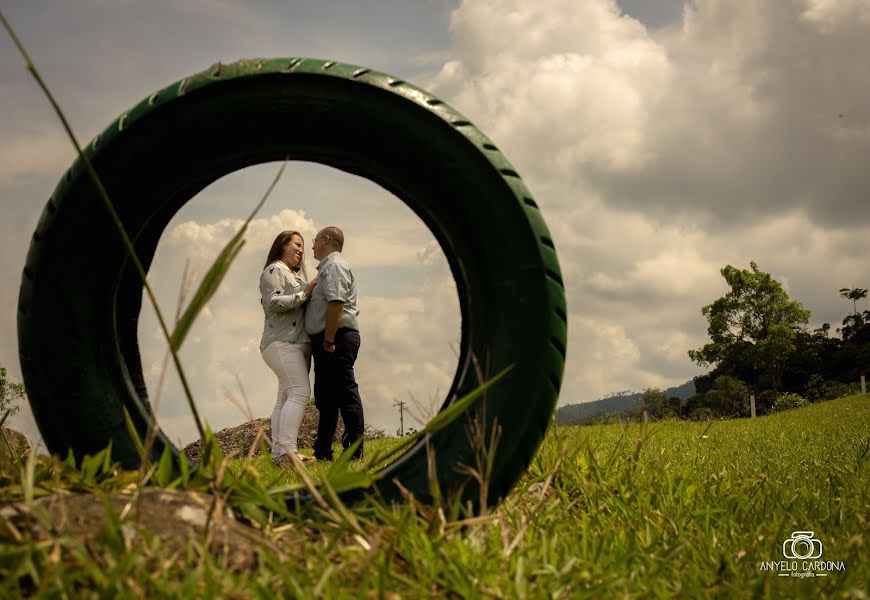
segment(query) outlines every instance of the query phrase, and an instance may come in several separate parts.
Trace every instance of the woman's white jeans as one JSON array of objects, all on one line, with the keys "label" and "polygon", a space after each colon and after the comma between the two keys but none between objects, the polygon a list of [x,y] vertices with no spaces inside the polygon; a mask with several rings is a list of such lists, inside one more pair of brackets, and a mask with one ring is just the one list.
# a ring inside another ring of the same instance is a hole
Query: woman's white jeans
[{"label": "woman's white jeans", "polygon": [[277,399],[271,418],[272,440],[272,456],[276,457],[286,453],[297,451],[297,436],[311,392],[309,373],[311,361],[311,352],[310,343],[299,344],[278,341],[270,343],[262,352],[263,359],[278,377],[278,388]]}]

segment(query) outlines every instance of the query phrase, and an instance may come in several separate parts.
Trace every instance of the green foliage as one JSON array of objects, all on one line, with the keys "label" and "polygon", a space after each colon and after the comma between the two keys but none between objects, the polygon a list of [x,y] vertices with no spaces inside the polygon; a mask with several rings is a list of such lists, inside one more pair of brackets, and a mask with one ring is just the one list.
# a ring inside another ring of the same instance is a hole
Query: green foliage
[{"label": "green foliage", "polygon": [[592,418],[589,422],[591,424],[615,424],[620,423],[625,420],[627,420],[626,416],[614,411],[610,411],[608,410]]},{"label": "green foliage", "polygon": [[23,383],[17,383],[9,379],[7,371],[4,367],[0,367],[0,417],[17,413],[20,409],[19,402],[26,401],[26,392]]},{"label": "green foliage", "polygon": [[848,315],[842,320],[842,327],[837,330],[841,335],[844,341],[848,341],[857,335],[867,323],[866,312],[864,313],[856,313]]},{"label": "green foliage", "polygon": [[839,291],[840,296],[846,299],[849,299],[853,301],[853,310],[855,315],[858,316],[857,307],[857,301],[867,297],[868,291],[867,289],[857,288],[841,288]]},{"label": "green foliage", "polygon": [[768,414],[773,411],[774,404],[778,394],[772,390],[764,390],[756,397],[756,402],[757,412],[759,415]]},{"label": "green foliage", "polygon": [[827,400],[829,400],[846,397],[860,393],[860,384],[856,382],[848,383],[837,382],[835,385],[830,388],[825,398]]},{"label": "green foliage", "polygon": [[659,388],[651,387],[644,390],[641,396],[641,400],[647,408],[650,418],[665,418],[677,416],[668,395]]},{"label": "green foliage", "polygon": [[[856,312],[843,318],[843,327],[837,330],[842,339],[831,335],[830,325],[826,323],[812,331],[801,329],[795,331],[792,350],[783,364],[778,386],[775,371],[761,367],[753,357],[754,345],[748,341],[732,347],[711,372],[695,379],[696,388],[699,394],[709,389],[717,376],[728,375],[753,384],[756,389],[765,390],[760,396],[759,408],[763,411],[773,407],[774,390],[801,394],[812,402],[846,396],[861,391],[858,383],[860,372],[865,371],[870,372],[870,311]],[[841,293],[844,297],[855,296],[854,300],[863,297],[863,288],[842,288]]]},{"label": "green foliage", "polygon": [[821,375],[815,374],[810,378],[806,387],[805,396],[808,401],[815,402],[835,399],[860,393],[860,384],[856,382],[848,383],[844,383],[837,381],[824,380]]},{"label": "green foliage", "polygon": [[383,429],[375,427],[367,423],[364,428],[364,438],[366,441],[385,438],[388,437],[386,433]]},{"label": "green foliage", "polygon": [[808,403],[807,399],[797,394],[789,393],[782,393],[784,394],[779,394],[774,403],[773,411],[780,412],[806,406]]},{"label": "green foliage", "polygon": [[830,387],[831,383],[824,380],[822,376],[818,374],[811,375],[805,388],[805,396],[810,402],[814,402],[826,399],[826,395]]},{"label": "green foliage", "polygon": [[716,418],[716,413],[710,407],[704,406],[700,406],[691,412],[689,416],[690,419],[696,421],[709,421]]},{"label": "green foliage", "polygon": [[699,349],[689,351],[689,357],[700,365],[716,364],[726,359],[737,350],[757,367],[767,371],[771,377],[773,389],[778,389],[786,361],[793,350],[796,331],[809,320],[810,312],[800,302],[791,300],[780,284],[767,273],[760,271],[756,263],[751,261],[751,270],[740,270],[728,264],[720,271],[731,289],[725,296],[702,308],[702,314],[708,319],[708,333],[712,341]]},{"label": "green foliage", "polygon": [[734,417],[750,417],[750,392],[747,386],[741,381],[732,377],[720,376],[715,381],[711,390],[706,395],[708,406],[721,416]]}]

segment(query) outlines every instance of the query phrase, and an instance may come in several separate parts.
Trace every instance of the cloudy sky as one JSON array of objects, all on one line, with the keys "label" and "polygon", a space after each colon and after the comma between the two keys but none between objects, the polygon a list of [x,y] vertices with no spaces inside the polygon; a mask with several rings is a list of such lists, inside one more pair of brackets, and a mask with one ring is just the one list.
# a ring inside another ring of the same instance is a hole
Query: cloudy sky
[{"label": "cloudy sky", "polygon": [[[310,2],[203,0],[84,0],[61,2],[12,0],[3,7],[83,140],[89,140],[124,110],[157,89],[217,62],[253,57],[310,56],[360,64],[410,80],[452,104],[492,138],[516,166],[539,203],[555,240],[566,282],[569,311],[568,358],[560,404],[588,401],[612,391],[679,384],[704,371],[689,361],[686,351],[704,344],[706,326],[699,309],[726,291],[719,269],[727,263],[746,268],[754,259],[812,311],[811,328],[828,321],[836,326],[851,306],[836,293],[840,287],[870,287],[870,214],[864,209],[870,192],[870,2],[866,0],[620,0],[549,0]],[[369,422],[392,433],[399,423],[393,403],[405,399],[420,416],[438,404],[452,381],[459,330],[458,299],[445,259],[428,230],[402,203],[371,182],[320,165],[292,163],[251,229],[245,248],[182,351],[202,413],[216,430],[245,419],[229,399],[241,381],[257,417],[269,414],[276,383],[257,352],[263,317],[257,301],[257,279],[270,241],[281,229],[298,228],[309,244],[316,229],[334,223],[346,230],[346,252],[360,279],[363,348],[356,367]],[[48,196],[75,154],[8,38],[0,36],[0,307],[0,362],[19,380],[15,316],[20,275],[32,231]],[[179,213],[164,233],[150,276],[168,313],[173,311],[186,259],[200,273],[266,188],[279,165],[269,163],[232,174],[208,187]],[[194,426],[171,375],[161,398],[161,422],[173,441],[193,440]],[[154,391],[165,352],[150,307],[144,307],[140,326],[143,366]],[[34,439],[38,431],[25,411],[16,424]]]}]

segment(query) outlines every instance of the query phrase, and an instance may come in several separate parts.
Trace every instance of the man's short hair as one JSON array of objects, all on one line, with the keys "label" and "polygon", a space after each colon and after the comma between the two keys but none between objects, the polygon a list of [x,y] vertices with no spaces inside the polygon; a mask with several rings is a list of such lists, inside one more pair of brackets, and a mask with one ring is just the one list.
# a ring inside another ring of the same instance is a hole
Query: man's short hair
[{"label": "man's short hair", "polygon": [[344,237],[343,233],[341,229],[335,226],[329,226],[321,229],[321,234],[329,236],[330,240],[335,243],[339,251],[343,251]]}]

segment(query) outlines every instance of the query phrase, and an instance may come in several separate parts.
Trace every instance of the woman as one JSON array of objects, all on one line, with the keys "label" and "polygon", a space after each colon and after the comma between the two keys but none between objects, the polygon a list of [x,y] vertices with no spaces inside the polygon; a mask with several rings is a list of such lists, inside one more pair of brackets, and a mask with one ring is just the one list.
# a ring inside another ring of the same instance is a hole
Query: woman
[{"label": "woman", "polygon": [[290,452],[303,462],[313,461],[312,457],[297,452],[297,436],[310,396],[309,372],[311,363],[310,341],[304,327],[304,306],[317,282],[317,277],[306,283],[307,275],[304,263],[304,240],[297,231],[284,231],[276,237],[268,254],[260,280],[261,304],[265,314],[264,330],[260,347],[263,359],[278,377],[278,394],[271,420],[273,462],[287,464]]}]

